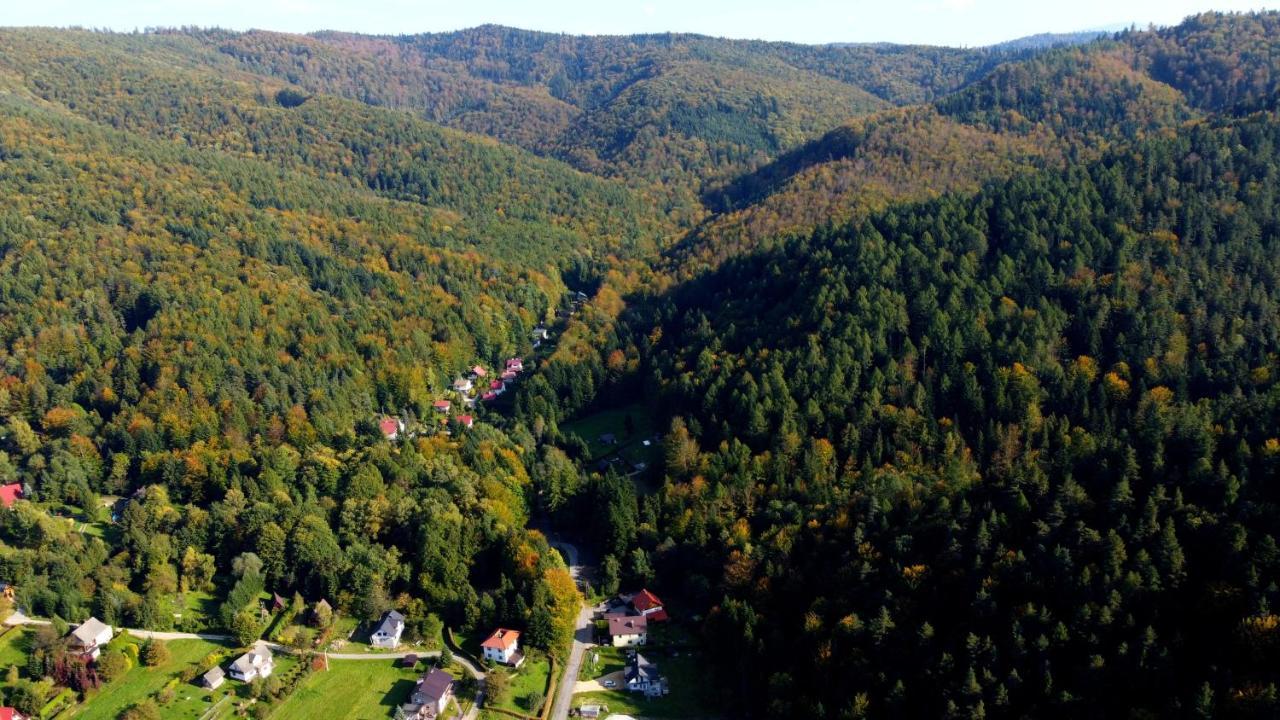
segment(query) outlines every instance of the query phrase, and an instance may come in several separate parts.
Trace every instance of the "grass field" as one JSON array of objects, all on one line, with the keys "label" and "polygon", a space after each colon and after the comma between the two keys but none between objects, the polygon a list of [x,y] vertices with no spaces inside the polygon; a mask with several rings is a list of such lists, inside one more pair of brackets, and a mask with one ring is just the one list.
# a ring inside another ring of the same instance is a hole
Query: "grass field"
[{"label": "grass field", "polygon": [[[622,407],[606,410],[563,424],[561,428],[563,432],[576,434],[588,444],[593,460],[618,452],[630,461],[646,461],[655,456],[660,446],[656,442],[647,447],[642,444],[645,439],[651,440],[655,433],[649,411],[639,403]],[[608,444],[601,441],[602,436],[609,434],[615,435],[616,444]],[[631,433],[627,432],[627,417],[631,419]]]},{"label": "grass field", "polygon": [[658,664],[662,675],[666,677],[670,687],[670,694],[660,698],[648,699],[637,693],[633,694],[623,690],[605,691],[574,694],[571,705],[577,707],[588,704],[607,705],[611,713],[617,713],[654,718],[695,718],[708,716],[709,698],[705,693],[707,686],[701,679],[700,663],[687,653],[681,652],[679,658],[657,653],[644,653],[646,658]]},{"label": "grass field", "polygon": [[534,710],[527,700],[533,694],[545,699],[547,687],[547,681],[550,671],[550,662],[544,657],[528,656],[525,662],[511,677],[511,685],[504,702],[493,703],[495,707],[502,708],[524,714],[532,714]]},{"label": "grass field", "polygon": [[20,669],[24,669],[26,665],[28,648],[26,631],[20,628],[14,628],[5,633],[0,639],[0,670],[6,670],[12,665],[17,665]]},{"label": "grass field", "polygon": [[579,680],[592,680],[614,672],[624,670],[626,661],[626,650],[619,648],[601,646],[592,648],[587,651],[579,675]]},{"label": "grass field", "polygon": [[387,660],[332,660],[328,671],[315,671],[285,700],[279,704],[271,716],[274,720],[308,720],[312,718],[324,718],[328,720],[384,720],[392,715],[396,707],[406,701],[422,671],[399,668],[396,660]]},{"label": "grass field", "polygon": [[[225,647],[215,643],[201,640],[174,640],[167,643],[171,656],[169,662],[158,667],[135,666],[122,677],[104,686],[86,703],[80,706],[74,717],[86,720],[113,720],[126,708],[154,694],[188,665],[198,663],[209,653]],[[193,700],[179,704],[180,700],[201,691],[190,685],[180,685],[174,703],[165,708],[164,717],[199,717],[200,713],[188,714],[196,707],[207,708],[208,704]],[[239,684],[229,681],[219,690],[234,691]]]}]

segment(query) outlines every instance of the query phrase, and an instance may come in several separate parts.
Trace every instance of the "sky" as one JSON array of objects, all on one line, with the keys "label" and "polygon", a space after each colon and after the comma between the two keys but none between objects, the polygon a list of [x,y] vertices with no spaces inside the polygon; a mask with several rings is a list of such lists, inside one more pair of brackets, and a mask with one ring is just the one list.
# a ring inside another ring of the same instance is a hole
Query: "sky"
[{"label": "sky", "polygon": [[190,25],[303,32],[328,29],[381,34],[439,32],[492,23],[530,29],[578,34],[623,34],[657,32],[691,32],[724,37],[780,40],[808,43],[845,42],[893,42],[977,47],[1040,32],[1067,32],[1139,24],[1171,25],[1188,15],[1211,9],[1238,11],[1262,8],[1256,0],[942,0],[303,0],[0,0],[0,26],[79,26],[129,31],[148,27]]}]

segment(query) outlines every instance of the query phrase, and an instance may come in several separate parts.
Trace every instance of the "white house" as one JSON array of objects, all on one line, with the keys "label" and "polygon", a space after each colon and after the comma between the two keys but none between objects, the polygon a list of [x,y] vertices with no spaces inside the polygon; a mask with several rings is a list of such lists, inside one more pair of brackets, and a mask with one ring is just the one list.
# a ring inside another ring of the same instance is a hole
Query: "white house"
[{"label": "white house", "polygon": [[647,644],[647,627],[648,617],[641,615],[627,615],[625,616],[613,616],[607,617],[608,625],[608,633],[611,639],[611,644],[615,647],[627,647]]},{"label": "white house", "polygon": [[225,672],[219,667],[214,667],[202,676],[200,684],[203,687],[210,690],[219,688],[225,681]]},{"label": "white house", "polygon": [[273,654],[266,644],[260,642],[255,645],[253,649],[237,658],[230,666],[228,674],[234,679],[244,682],[250,682],[260,677],[265,678],[271,675],[274,667]]},{"label": "white house", "polygon": [[642,692],[649,696],[657,696],[663,694],[664,682],[659,673],[657,665],[649,662],[636,651],[629,660],[624,676],[625,687],[630,692]]},{"label": "white house", "polygon": [[405,628],[405,617],[397,611],[392,610],[385,613],[371,635],[370,641],[373,646],[381,648],[396,648],[400,643],[401,637]]},{"label": "white house", "polygon": [[407,718],[430,719],[442,716],[453,694],[454,678],[445,671],[438,669],[433,669],[419,679],[408,704],[401,706],[403,716]]},{"label": "white house", "polygon": [[469,393],[473,388],[472,380],[465,378],[459,378],[453,382],[453,386],[454,390],[462,394]]},{"label": "white house", "polygon": [[112,628],[94,617],[90,617],[71,632],[71,646],[95,660],[99,657],[102,647],[109,643],[113,637]]},{"label": "white house", "polygon": [[481,644],[484,659],[509,665],[518,666],[523,657],[519,652],[519,641],[520,633],[514,630],[498,628]]}]

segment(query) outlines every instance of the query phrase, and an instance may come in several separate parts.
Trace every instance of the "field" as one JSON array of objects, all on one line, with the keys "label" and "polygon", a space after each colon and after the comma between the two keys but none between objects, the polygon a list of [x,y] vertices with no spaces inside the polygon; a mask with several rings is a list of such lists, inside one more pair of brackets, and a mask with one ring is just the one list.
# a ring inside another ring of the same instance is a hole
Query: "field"
[{"label": "field", "polygon": [[398,667],[397,660],[332,660],[328,671],[318,671],[311,674],[289,697],[279,704],[271,716],[274,720],[306,720],[323,717],[327,720],[383,720],[391,716],[397,706],[406,701],[422,671]]},{"label": "field", "polygon": [[681,652],[677,658],[660,652],[644,653],[646,657],[657,664],[670,685],[670,694],[660,698],[648,699],[639,694],[630,693],[624,690],[602,691],[575,694],[572,700],[573,708],[588,704],[607,705],[611,713],[618,713],[655,718],[691,718],[707,716],[710,703],[705,691],[707,687],[699,662],[688,653]]},{"label": "field", "polygon": [[[226,648],[219,644],[202,640],[174,640],[167,643],[171,656],[168,663],[154,668],[139,665],[131,669],[122,677],[104,686],[86,703],[80,706],[74,717],[86,720],[113,720],[126,708],[152,695],[161,689],[187,665],[197,663],[213,651]],[[164,709],[164,717],[197,718],[209,704],[203,701],[206,693],[191,685],[179,685],[174,703]],[[234,692],[240,684],[229,680],[218,692]]]},{"label": "field", "polygon": [[616,672],[624,670],[626,661],[626,653],[625,649],[604,646],[590,648],[586,653],[579,675],[579,680],[592,680]]},{"label": "field", "polygon": [[[650,413],[642,404],[635,404],[606,410],[566,423],[562,427],[562,432],[576,434],[587,443],[593,459],[608,457],[616,452],[630,463],[646,462],[652,465],[660,450],[660,440],[655,440],[656,434]],[[611,444],[601,440],[608,435],[614,435],[615,444]],[[644,440],[649,440],[651,444],[644,447]]]},{"label": "field", "polygon": [[27,652],[26,631],[20,628],[15,628],[6,632],[0,639],[0,670],[6,670],[12,665],[16,665],[21,669],[25,668],[27,660]]},{"label": "field", "polygon": [[530,695],[534,695],[544,700],[546,696],[547,682],[550,671],[550,662],[544,657],[536,657],[529,655],[524,663],[511,677],[510,689],[504,702],[493,703],[496,707],[530,715],[535,710],[529,702]]}]

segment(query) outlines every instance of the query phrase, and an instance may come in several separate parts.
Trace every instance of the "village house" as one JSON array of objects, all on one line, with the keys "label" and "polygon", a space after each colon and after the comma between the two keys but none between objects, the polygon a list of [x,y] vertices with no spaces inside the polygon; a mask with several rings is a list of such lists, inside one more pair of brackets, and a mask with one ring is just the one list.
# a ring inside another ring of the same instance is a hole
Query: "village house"
[{"label": "village house", "polygon": [[514,630],[498,628],[481,644],[484,659],[518,668],[523,660],[523,656],[519,651],[519,641],[520,633]]},{"label": "village house", "polygon": [[215,667],[202,675],[200,682],[201,687],[211,690],[216,689],[222,685],[225,681],[225,672],[219,667]]},{"label": "village house", "polygon": [[401,637],[405,628],[405,617],[396,610],[385,612],[370,638],[370,642],[373,646],[381,648],[396,648],[400,643]]},{"label": "village house", "polygon": [[451,407],[451,402],[447,400],[438,400],[433,403],[433,409],[440,413],[448,413]]},{"label": "village house", "polygon": [[453,695],[454,678],[441,669],[432,669],[418,680],[409,702],[401,707],[403,717],[418,720],[428,720],[442,716]]},{"label": "village house", "polygon": [[402,420],[388,416],[385,416],[379,422],[379,427],[384,436],[389,440],[395,440],[405,430],[405,426]]},{"label": "village house", "polygon": [[628,615],[622,616],[615,615],[606,617],[611,644],[615,647],[627,647],[647,644],[647,618],[642,615]]},{"label": "village house", "polygon": [[5,508],[11,508],[17,500],[25,496],[23,485],[20,483],[10,483],[8,484],[0,485],[0,503]]},{"label": "village house", "polygon": [[90,617],[69,634],[72,648],[79,651],[83,655],[95,660],[99,657],[102,647],[109,643],[113,637],[112,628],[94,617]]},{"label": "village house", "polygon": [[7,707],[0,707],[0,720],[27,720],[28,716],[24,715],[14,708],[5,706]]},{"label": "village house", "polygon": [[649,590],[643,589],[628,599],[628,605],[636,614],[645,616],[648,622],[660,622],[668,619],[668,615],[661,600]]},{"label": "village house", "polygon": [[506,390],[506,384],[501,380],[496,380],[490,383],[489,389],[495,396],[503,394]]},{"label": "village house", "polygon": [[489,391],[484,394],[481,399],[486,402],[494,401],[497,397],[497,394],[493,391]]},{"label": "village house", "polygon": [[585,720],[595,720],[601,717],[602,713],[601,705],[583,705],[578,708],[578,715]]},{"label": "village house", "polygon": [[486,377],[487,373],[486,369],[479,365],[475,365],[471,370],[471,374],[474,379],[481,379]]},{"label": "village house", "polygon": [[547,328],[543,326],[537,326],[532,333],[532,337],[535,342],[549,339],[549,332]]},{"label": "village house", "polygon": [[658,696],[663,694],[665,683],[658,670],[658,666],[650,662],[637,652],[632,652],[624,676],[624,683],[627,690],[633,692],[641,692],[650,697]]},{"label": "village house", "polygon": [[466,428],[472,428],[474,423],[474,418],[470,415],[459,415],[456,419],[459,424]]},{"label": "village house", "polygon": [[237,658],[230,666],[228,674],[234,679],[244,682],[251,682],[259,677],[264,678],[270,676],[274,668],[273,654],[265,643],[260,642],[255,645],[253,649]]},{"label": "village house", "polygon": [[454,390],[459,393],[464,395],[470,392],[473,388],[473,384],[471,380],[466,378],[459,378],[454,381],[453,386]]},{"label": "village house", "polygon": [[501,378],[504,383],[510,383],[515,381],[517,377],[517,372],[510,369],[502,373]]},{"label": "village house", "polygon": [[506,370],[517,373],[523,372],[522,358],[511,358],[506,361]]}]

